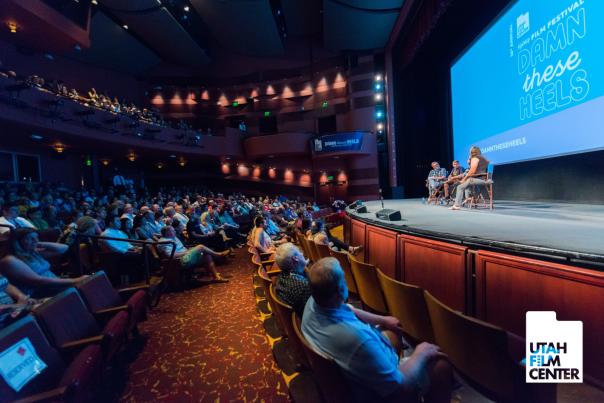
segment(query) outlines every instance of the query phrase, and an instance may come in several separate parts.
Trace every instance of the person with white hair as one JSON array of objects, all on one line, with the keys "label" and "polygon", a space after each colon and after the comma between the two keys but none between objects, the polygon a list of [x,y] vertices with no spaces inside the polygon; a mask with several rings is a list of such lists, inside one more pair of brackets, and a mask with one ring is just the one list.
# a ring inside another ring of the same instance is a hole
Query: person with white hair
[{"label": "person with white hair", "polygon": [[301,326],[302,333],[312,347],[322,354],[333,359],[341,369],[349,384],[355,401],[365,402],[382,401],[419,401],[420,396],[430,402],[450,402],[452,383],[452,370],[444,354],[440,352],[438,346],[424,342],[417,345],[414,351],[410,356],[400,360],[397,350],[391,342],[391,337],[381,333],[385,330],[390,331],[393,339],[395,335],[402,336],[402,330],[399,322],[395,317],[376,315],[347,305],[348,291],[343,271],[337,259],[330,257],[321,259],[312,266],[309,272],[309,278],[312,295],[306,304]]},{"label": "person with white hair", "polygon": [[275,258],[275,262],[281,271],[277,278],[275,289],[277,296],[284,302],[291,306],[298,315],[302,316],[306,302],[311,295],[310,284],[305,272],[308,261],[303,255],[299,248],[293,244],[288,242],[281,245],[276,249]]}]

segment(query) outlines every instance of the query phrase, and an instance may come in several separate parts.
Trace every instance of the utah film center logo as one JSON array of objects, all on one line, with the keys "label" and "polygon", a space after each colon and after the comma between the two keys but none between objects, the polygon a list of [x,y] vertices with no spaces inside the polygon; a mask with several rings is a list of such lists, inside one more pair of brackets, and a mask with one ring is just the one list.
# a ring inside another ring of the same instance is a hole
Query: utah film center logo
[{"label": "utah film center logo", "polygon": [[519,39],[520,38],[530,30],[530,27],[529,12],[525,12],[517,17],[516,21],[517,35],[517,39]]},{"label": "utah film center logo", "polygon": [[557,321],[556,311],[527,311],[526,316],[526,383],[583,383],[583,323],[579,321]]}]

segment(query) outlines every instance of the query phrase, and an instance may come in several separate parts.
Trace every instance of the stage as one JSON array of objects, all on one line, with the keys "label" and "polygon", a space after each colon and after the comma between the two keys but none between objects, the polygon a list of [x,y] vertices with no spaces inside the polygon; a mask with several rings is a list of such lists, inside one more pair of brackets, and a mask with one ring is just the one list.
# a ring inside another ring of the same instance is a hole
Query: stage
[{"label": "stage", "polygon": [[366,202],[368,213],[357,213],[353,210],[346,210],[350,216],[361,221],[405,234],[426,237],[464,245],[470,247],[477,247],[569,262],[600,269],[604,268],[604,206],[600,205],[558,203],[496,201],[494,210],[480,209],[453,211],[442,205],[425,205],[420,199],[384,200],[384,208],[400,210],[402,215],[402,221],[385,221],[377,218],[374,213],[381,209],[381,203],[377,201]]}]

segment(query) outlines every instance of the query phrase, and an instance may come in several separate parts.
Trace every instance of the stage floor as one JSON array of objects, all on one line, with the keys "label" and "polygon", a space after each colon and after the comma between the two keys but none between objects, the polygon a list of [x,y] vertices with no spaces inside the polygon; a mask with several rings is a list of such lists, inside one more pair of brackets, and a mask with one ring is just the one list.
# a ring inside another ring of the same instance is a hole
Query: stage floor
[{"label": "stage floor", "polygon": [[381,209],[380,201],[365,202],[369,213],[361,214],[348,210],[351,216],[367,222],[412,234],[433,236],[438,238],[467,243],[483,244],[533,253],[538,253],[604,262],[604,206],[600,205],[530,202],[497,201],[493,210],[483,209],[452,211],[442,205],[424,205],[420,199],[406,199],[402,200],[384,200],[385,208],[400,210],[402,214],[402,221],[385,221],[376,218],[375,212]]}]

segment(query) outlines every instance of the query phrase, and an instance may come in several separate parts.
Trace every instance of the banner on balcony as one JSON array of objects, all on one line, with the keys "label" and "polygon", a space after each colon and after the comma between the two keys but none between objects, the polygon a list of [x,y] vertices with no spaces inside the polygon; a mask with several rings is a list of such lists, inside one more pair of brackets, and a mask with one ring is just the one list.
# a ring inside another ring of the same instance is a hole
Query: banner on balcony
[{"label": "banner on balcony", "polygon": [[363,134],[362,132],[346,132],[321,136],[312,140],[312,148],[315,153],[325,153],[347,151],[357,151],[361,149]]}]

